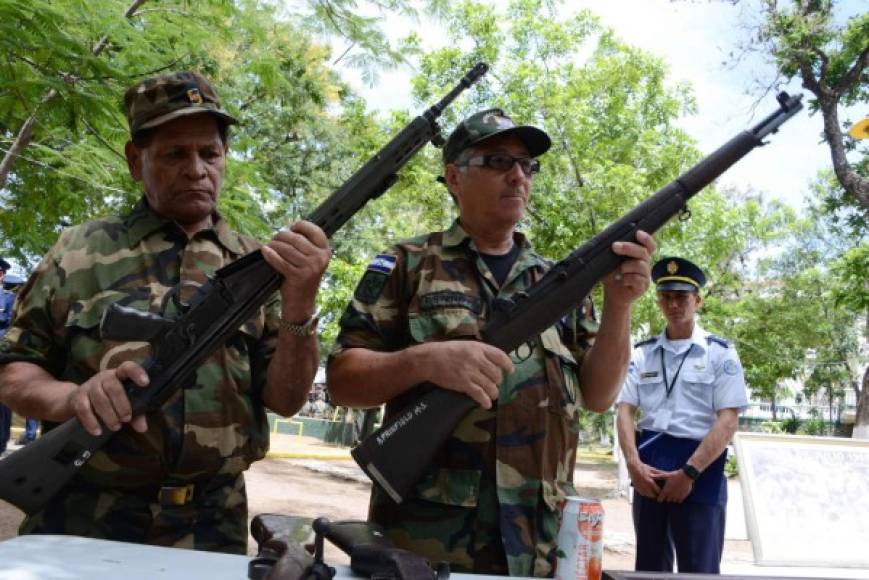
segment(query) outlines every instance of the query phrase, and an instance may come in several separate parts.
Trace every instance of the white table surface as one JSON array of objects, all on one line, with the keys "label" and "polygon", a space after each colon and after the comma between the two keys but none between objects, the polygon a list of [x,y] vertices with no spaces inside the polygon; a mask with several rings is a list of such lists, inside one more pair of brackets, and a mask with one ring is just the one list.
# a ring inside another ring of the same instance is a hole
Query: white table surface
[{"label": "white table surface", "polygon": [[[0,580],[182,580],[195,579],[218,580],[247,580],[249,557],[245,556],[141,545],[71,536],[51,535],[26,535],[0,542]],[[451,580],[492,580],[506,577],[462,574],[455,573],[450,575]],[[337,565],[337,578],[357,578],[347,567]]]}]

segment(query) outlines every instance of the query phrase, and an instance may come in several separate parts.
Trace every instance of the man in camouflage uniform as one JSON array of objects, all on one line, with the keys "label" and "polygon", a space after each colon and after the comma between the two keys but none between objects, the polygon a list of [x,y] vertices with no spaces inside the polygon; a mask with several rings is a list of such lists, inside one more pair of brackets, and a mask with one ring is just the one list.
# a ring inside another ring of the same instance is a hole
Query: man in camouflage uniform
[{"label": "man in camouflage uniform", "polygon": [[225,167],[228,126],[237,121],[222,109],[211,83],[197,73],[179,72],[148,79],[127,90],[124,103],[132,137],[125,150],[131,176],[143,184],[144,196],[128,215],[97,220],[65,231],[22,289],[17,316],[0,347],[0,397],[17,412],[56,424],[75,416],[95,436],[104,428],[118,432],[43,510],[25,519],[21,533],[60,533],[187,548],[246,553],[247,509],[243,472],[268,451],[268,429],[264,406],[289,417],[303,405],[317,368],[315,294],[330,255],[325,233],[309,222],[297,222],[261,247],[264,259],[285,278],[279,292],[199,367],[193,379],[158,411],[134,417],[121,383],[127,378],[144,387],[149,379],[140,364],[148,354],[146,342],[118,342],[100,337],[99,321],[112,303],[171,317],[215,271],[259,247],[257,241],[231,231],[216,209]]},{"label": "man in camouflage uniform", "polygon": [[397,506],[380,488],[373,491],[370,515],[398,545],[437,561],[449,561],[454,569],[478,573],[547,576],[553,573],[560,500],[575,492],[572,483],[576,449],[578,408],[605,411],[615,399],[630,355],[629,328],[631,303],[649,287],[649,258],[655,242],[642,232],[637,243],[616,243],[612,250],[628,258],[604,283],[605,307],[598,329],[590,302],[508,355],[478,339],[495,300],[514,296],[539,280],[550,266],[515,228],[525,211],[533,177],[540,167],[536,158],[552,145],[546,133],[532,126],[518,126],[500,110],[492,109],[470,116],[452,132],[444,149],[444,181],[459,208],[459,219],[446,231],[430,233],[396,245],[371,263],[342,319],[341,332],[327,369],[330,394],[338,404],[366,407],[386,402],[389,415],[419,395],[414,386],[425,382],[464,393],[480,404],[461,422],[406,501]]}]

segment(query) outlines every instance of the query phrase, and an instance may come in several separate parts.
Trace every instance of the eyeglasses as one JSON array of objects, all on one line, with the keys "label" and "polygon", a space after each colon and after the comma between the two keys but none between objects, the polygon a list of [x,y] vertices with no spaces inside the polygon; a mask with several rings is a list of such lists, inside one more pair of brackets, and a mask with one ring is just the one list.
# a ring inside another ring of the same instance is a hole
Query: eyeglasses
[{"label": "eyeglasses", "polygon": [[513,157],[509,155],[501,153],[489,154],[472,157],[461,163],[456,163],[457,166],[484,166],[499,172],[506,172],[512,169],[514,165],[518,163],[521,169],[526,176],[530,176],[539,172],[541,168],[540,160],[524,157]]}]

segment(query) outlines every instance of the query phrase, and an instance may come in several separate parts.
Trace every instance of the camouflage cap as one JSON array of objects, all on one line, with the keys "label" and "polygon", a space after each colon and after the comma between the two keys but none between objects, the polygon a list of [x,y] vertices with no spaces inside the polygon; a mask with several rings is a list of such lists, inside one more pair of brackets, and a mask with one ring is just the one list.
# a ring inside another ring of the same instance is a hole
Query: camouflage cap
[{"label": "camouflage cap", "polygon": [[516,125],[513,120],[500,109],[494,108],[475,113],[459,123],[448,138],[443,150],[443,160],[445,164],[454,162],[462,151],[487,139],[501,135],[515,135],[524,143],[531,157],[536,157],[546,152],[551,146],[551,140],[545,132],[535,127],[526,125]]},{"label": "camouflage cap", "polygon": [[148,78],[129,88],[124,95],[124,107],[132,136],[140,131],[155,127],[182,116],[204,113],[210,113],[227,124],[234,124],[238,121],[221,108],[218,96],[210,82],[203,76],[193,72],[181,71]]}]

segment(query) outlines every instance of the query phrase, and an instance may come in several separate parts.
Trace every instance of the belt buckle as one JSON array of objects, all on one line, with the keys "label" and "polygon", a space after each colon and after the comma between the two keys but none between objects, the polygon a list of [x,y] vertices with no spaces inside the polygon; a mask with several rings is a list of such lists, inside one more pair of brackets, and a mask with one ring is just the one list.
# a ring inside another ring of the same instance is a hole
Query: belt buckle
[{"label": "belt buckle", "polygon": [[182,506],[187,504],[193,498],[194,484],[189,484],[181,486],[164,486],[160,488],[158,495],[159,503],[164,506]]}]

